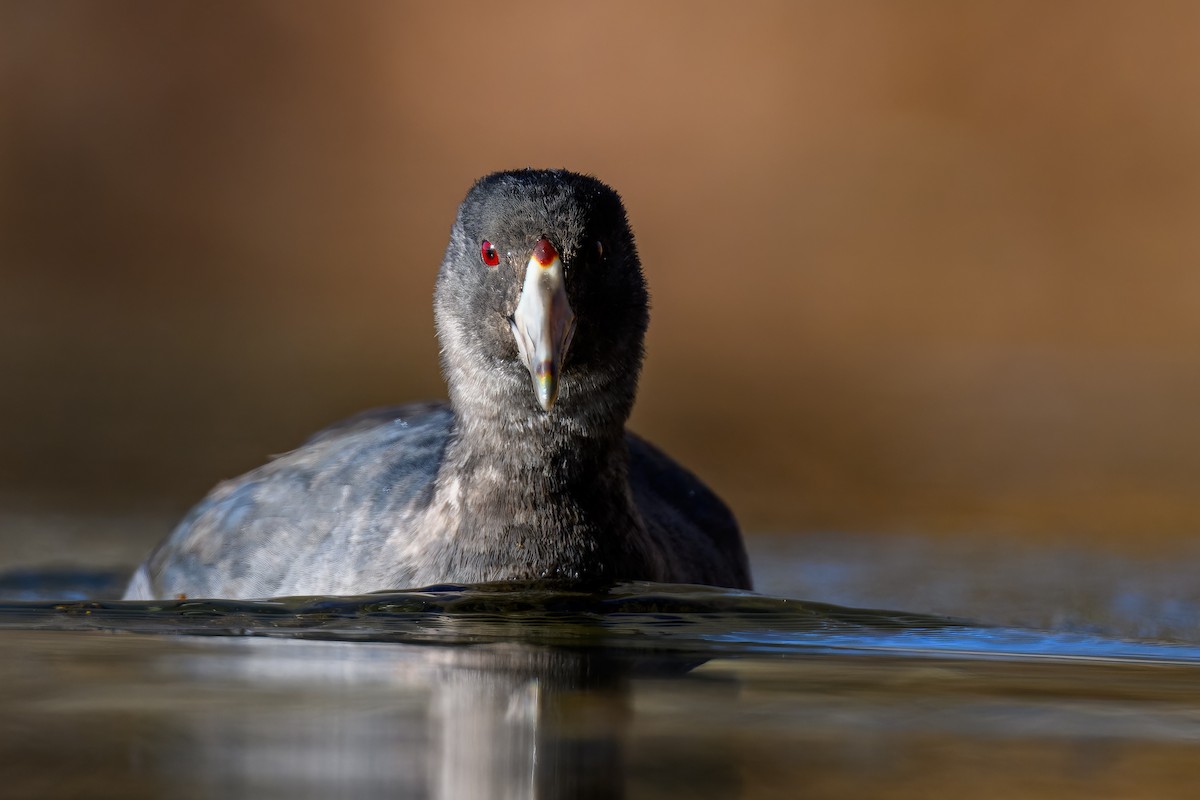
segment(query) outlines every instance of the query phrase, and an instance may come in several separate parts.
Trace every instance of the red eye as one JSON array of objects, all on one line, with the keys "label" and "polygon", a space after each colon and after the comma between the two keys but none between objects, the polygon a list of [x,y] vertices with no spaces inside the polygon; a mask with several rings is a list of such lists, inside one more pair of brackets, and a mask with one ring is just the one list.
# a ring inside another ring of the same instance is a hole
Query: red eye
[{"label": "red eye", "polygon": [[490,267],[496,267],[499,263],[499,256],[495,247],[490,241],[484,240],[481,246],[481,258],[484,264]]}]

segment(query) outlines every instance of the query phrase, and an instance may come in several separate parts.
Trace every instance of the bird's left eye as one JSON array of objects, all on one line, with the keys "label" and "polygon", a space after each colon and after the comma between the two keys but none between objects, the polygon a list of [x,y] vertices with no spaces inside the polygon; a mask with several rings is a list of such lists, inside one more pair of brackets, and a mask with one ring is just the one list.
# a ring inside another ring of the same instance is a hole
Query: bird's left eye
[{"label": "bird's left eye", "polygon": [[603,258],[604,254],[604,248],[602,240],[597,239],[594,244],[597,258]]},{"label": "bird's left eye", "polygon": [[499,265],[499,255],[495,246],[489,240],[484,240],[481,245],[481,259],[486,266],[493,267]]}]

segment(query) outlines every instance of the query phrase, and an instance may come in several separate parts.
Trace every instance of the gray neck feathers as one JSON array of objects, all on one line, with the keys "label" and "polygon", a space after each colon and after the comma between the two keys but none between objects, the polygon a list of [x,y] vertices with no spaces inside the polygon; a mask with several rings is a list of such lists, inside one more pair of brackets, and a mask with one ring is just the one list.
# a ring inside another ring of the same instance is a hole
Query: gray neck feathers
[{"label": "gray neck feathers", "polygon": [[454,522],[449,533],[455,558],[478,569],[482,580],[532,577],[577,580],[602,580],[615,575],[637,577],[648,558],[644,551],[644,525],[634,505],[628,481],[628,453],[623,430],[629,407],[587,380],[565,381],[558,402],[549,414],[537,406],[528,376],[515,369],[461,370],[450,351],[446,359],[455,419],[432,499],[434,513]]}]

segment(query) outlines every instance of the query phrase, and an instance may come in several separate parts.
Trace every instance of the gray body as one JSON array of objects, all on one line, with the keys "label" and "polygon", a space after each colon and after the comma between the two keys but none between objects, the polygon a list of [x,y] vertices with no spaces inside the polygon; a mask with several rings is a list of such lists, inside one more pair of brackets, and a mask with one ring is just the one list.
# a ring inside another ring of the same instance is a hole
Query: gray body
[{"label": "gray body", "polygon": [[[318,433],[303,446],[213,490],[139,568],[127,590],[126,599],[352,594],[452,582],[546,579],[594,584],[635,579],[750,588],[745,552],[735,520],[723,503],[692,474],[625,429],[640,368],[648,305],[639,262],[619,198],[596,180],[564,172],[525,171],[488,176],[474,187],[460,209],[438,280],[434,303],[451,404],[412,405],[366,412]],[[565,266],[565,289],[576,324],[550,410],[539,405],[513,339],[512,320],[522,288],[521,267],[539,238],[552,241]],[[506,259],[496,267],[479,263],[480,239],[499,245]]]},{"label": "gray body", "polygon": [[[624,440],[630,454],[628,489],[609,484],[619,476],[583,475],[587,487],[568,502],[539,501],[535,492],[504,491],[515,477],[490,466],[462,474],[451,450],[453,415],[445,405],[414,405],[368,412],[320,433],[303,446],[239,478],[223,483],[191,511],[140,570],[126,598],[177,597],[263,597],[289,595],[346,594],[456,582],[543,578],[587,581],[636,580],[695,583],[740,587],[750,583],[736,521],[722,502],[697,479],[648,443],[630,433]],[[542,535],[554,531],[552,542]]]}]

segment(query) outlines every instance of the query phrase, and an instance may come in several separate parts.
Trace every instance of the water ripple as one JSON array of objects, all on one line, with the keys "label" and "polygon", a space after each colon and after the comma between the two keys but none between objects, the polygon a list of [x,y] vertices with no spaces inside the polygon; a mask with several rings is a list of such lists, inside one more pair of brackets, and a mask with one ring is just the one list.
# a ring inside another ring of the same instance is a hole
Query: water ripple
[{"label": "water ripple", "polygon": [[30,600],[0,601],[0,629],[22,629],[283,637],[359,641],[459,645],[505,642],[709,656],[770,653],[778,655],[845,652],[990,658],[1200,663],[1200,647],[1173,643],[1122,640],[1089,635],[985,626],[961,619],[881,610],[853,608],[709,587],[644,583],[622,584],[601,592],[584,592],[559,585],[539,583],[496,583],[473,585],[444,585],[350,597],[295,597],[257,601],[180,599],[172,601]]}]

